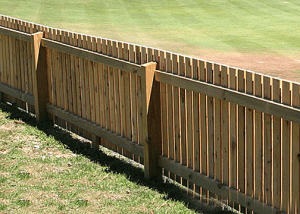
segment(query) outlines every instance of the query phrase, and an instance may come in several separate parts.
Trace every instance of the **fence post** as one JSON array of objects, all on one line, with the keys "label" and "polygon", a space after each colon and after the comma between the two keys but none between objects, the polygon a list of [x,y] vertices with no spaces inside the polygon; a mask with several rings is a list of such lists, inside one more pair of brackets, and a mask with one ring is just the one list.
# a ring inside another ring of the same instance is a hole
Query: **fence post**
[{"label": "fence post", "polygon": [[32,41],[31,50],[33,55],[32,60],[33,82],[33,93],[35,100],[35,109],[37,121],[41,122],[42,121],[46,121],[48,118],[46,108],[46,104],[48,101],[48,88],[47,71],[47,67],[46,48],[41,46],[41,41],[43,37],[43,32],[38,32],[34,34],[32,34]]},{"label": "fence post", "polygon": [[161,154],[162,150],[161,139],[161,121],[160,98],[160,83],[155,81],[155,76],[156,62],[150,62],[142,65],[142,74],[141,78],[142,82],[142,86],[143,118],[143,134],[144,138],[142,142],[144,147],[144,174],[146,179],[162,179],[162,171],[158,164],[158,158]]}]

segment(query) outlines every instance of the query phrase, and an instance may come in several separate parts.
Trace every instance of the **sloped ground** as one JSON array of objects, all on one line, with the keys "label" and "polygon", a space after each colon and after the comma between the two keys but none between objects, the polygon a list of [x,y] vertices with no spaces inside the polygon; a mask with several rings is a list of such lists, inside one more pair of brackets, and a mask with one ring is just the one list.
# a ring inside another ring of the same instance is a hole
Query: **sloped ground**
[{"label": "sloped ground", "polygon": [[7,213],[193,213],[197,210],[204,213],[222,213],[221,208],[215,208],[209,207],[189,197],[175,185],[169,182],[151,182],[144,179],[142,168],[134,162],[103,148],[97,153],[90,148],[90,142],[66,131],[48,124],[41,125],[35,122],[35,118],[10,105],[0,103],[0,212]]}]

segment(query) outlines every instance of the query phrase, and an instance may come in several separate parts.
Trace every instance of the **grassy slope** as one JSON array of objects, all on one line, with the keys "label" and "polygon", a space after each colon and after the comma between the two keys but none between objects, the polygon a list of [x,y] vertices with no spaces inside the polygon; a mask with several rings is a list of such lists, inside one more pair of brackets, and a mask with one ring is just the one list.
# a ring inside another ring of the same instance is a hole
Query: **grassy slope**
[{"label": "grassy slope", "polygon": [[122,0],[109,1],[105,0],[70,0],[66,1],[58,0],[16,0],[12,1],[0,0],[0,13],[46,25],[99,36],[161,48],[185,54],[194,54],[194,49],[209,49],[227,52],[263,52],[271,54],[291,56],[300,54],[300,12],[300,4],[298,0],[275,0],[271,1],[265,0],[177,0],[153,0],[149,1],[143,0],[132,0],[128,1]]},{"label": "grassy slope", "polygon": [[[89,144],[76,137],[59,129],[45,126],[38,129],[34,118],[7,105],[0,104],[0,213],[100,213],[170,213],[174,212],[185,213],[195,213],[186,207],[183,202],[175,201],[177,193],[173,185],[169,184],[155,185],[144,180],[142,170],[127,163],[123,160],[117,159],[105,152],[94,153],[90,148]],[[152,189],[158,189],[161,193]]]}]

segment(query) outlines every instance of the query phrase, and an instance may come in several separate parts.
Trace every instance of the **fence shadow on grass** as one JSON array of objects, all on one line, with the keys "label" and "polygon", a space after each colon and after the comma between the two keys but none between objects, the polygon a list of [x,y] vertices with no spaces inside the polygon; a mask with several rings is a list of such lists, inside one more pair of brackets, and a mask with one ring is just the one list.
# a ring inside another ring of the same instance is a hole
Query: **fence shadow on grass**
[{"label": "fence shadow on grass", "polygon": [[187,196],[185,191],[181,188],[168,180],[162,181],[150,181],[145,179],[144,176],[143,169],[132,164],[132,161],[125,158],[120,159],[115,155],[110,155],[100,150],[98,152],[92,149],[89,141],[76,138],[73,138],[70,132],[64,130],[50,123],[37,123],[35,117],[31,115],[11,104],[0,103],[0,108],[4,112],[9,113],[8,119],[21,120],[31,126],[36,127],[41,130],[49,136],[53,136],[57,140],[64,144],[65,148],[71,150],[73,153],[82,155],[88,158],[92,161],[102,166],[107,166],[107,172],[122,174],[126,175],[128,180],[142,186],[146,186],[160,193],[165,194],[165,200],[183,201],[188,208],[204,213],[211,213],[215,214],[220,213],[233,213],[233,212],[224,210],[220,207],[212,207],[190,196]]}]

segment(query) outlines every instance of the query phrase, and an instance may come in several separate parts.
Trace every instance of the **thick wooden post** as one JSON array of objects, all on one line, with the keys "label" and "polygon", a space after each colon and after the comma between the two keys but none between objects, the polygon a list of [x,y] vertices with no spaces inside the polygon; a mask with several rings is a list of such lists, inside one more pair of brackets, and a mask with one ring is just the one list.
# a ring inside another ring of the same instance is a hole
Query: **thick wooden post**
[{"label": "thick wooden post", "polygon": [[162,150],[161,139],[161,121],[160,98],[160,83],[155,81],[155,76],[156,62],[151,62],[146,64],[142,65],[143,70],[142,81],[142,87],[143,117],[143,129],[144,131],[143,135],[145,139],[143,139],[144,153],[144,170],[145,178],[150,179],[162,179],[162,171],[158,164],[158,158],[161,154]]},{"label": "thick wooden post", "polygon": [[35,109],[37,121],[41,122],[42,121],[46,121],[48,118],[46,110],[46,104],[48,101],[48,88],[47,71],[47,67],[46,48],[41,46],[41,41],[43,37],[43,32],[39,32],[32,35],[32,47],[31,45],[33,57],[32,59],[33,79],[33,93],[35,100]]}]

